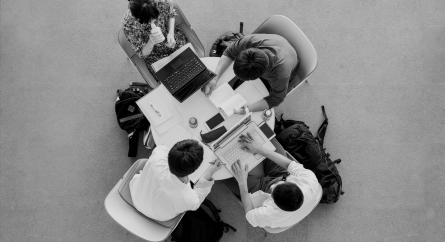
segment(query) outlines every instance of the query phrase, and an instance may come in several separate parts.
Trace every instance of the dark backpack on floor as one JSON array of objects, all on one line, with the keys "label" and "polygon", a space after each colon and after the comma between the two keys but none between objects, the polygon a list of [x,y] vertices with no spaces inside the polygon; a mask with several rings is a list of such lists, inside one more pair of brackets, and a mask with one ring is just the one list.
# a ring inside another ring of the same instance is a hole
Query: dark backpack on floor
[{"label": "dark backpack on floor", "polygon": [[213,44],[210,50],[209,56],[212,57],[221,57],[224,52],[226,48],[239,39],[243,38],[244,37],[243,30],[243,22],[241,22],[240,25],[240,32],[237,33],[230,31],[224,33],[217,38]]},{"label": "dark backpack on floor", "polygon": [[[175,229],[172,234],[171,240],[175,242],[219,242],[223,235],[223,232],[226,233],[231,229],[236,232],[236,229],[220,220],[219,213],[221,210],[217,209],[213,203],[206,198],[199,208],[195,211],[187,211],[181,221]],[[209,213],[205,211],[208,209]],[[210,217],[209,212],[211,215]]]},{"label": "dark backpack on floor", "polygon": [[144,115],[140,110],[135,102],[148,93],[148,85],[144,83],[132,83],[129,88],[123,90],[119,89],[117,92],[118,97],[115,104],[115,109],[118,122],[120,128],[124,130],[128,133],[129,142],[129,146],[128,157],[135,157],[137,153],[139,134],[140,131],[148,129],[150,124]]},{"label": "dark backpack on floor", "polygon": [[313,171],[323,189],[323,193],[320,203],[336,203],[339,199],[340,195],[343,195],[342,186],[342,180],[335,165],[341,162],[341,158],[334,161],[330,160],[330,155],[323,146],[324,138],[328,123],[328,119],[325,112],[324,106],[322,106],[322,110],[325,120],[319,128],[316,137],[313,136],[308,127],[304,122],[291,120],[284,120],[281,114],[281,120],[276,120],[274,129],[278,141],[283,147],[287,151],[303,165],[307,169]]}]

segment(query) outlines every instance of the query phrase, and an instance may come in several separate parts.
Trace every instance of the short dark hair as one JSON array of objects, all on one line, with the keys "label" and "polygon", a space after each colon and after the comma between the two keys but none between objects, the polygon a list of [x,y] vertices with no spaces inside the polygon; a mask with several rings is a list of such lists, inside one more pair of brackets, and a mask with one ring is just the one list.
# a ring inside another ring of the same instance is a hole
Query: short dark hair
[{"label": "short dark hair", "polygon": [[169,152],[168,156],[168,160],[169,168],[171,173],[178,177],[184,177],[189,175],[193,173],[201,164],[203,160],[204,151],[203,148],[196,140],[189,139],[177,142]]},{"label": "short dark hair", "polygon": [[276,205],[281,209],[285,211],[295,211],[299,209],[302,205],[304,201],[304,197],[302,192],[300,188],[295,184],[290,182],[286,182],[284,183],[279,184],[273,189],[272,193],[272,197]]},{"label": "short dark hair", "polygon": [[159,10],[158,10],[156,2],[153,0],[131,0],[129,4],[129,8],[132,15],[134,17],[142,24],[144,24],[148,23],[153,19],[157,19],[159,15]]},{"label": "short dark hair", "polygon": [[249,48],[240,52],[240,53],[235,59],[233,68],[234,72],[237,76],[243,80],[254,80],[260,77],[264,74],[269,63],[269,60],[266,54],[263,50],[256,48]]}]

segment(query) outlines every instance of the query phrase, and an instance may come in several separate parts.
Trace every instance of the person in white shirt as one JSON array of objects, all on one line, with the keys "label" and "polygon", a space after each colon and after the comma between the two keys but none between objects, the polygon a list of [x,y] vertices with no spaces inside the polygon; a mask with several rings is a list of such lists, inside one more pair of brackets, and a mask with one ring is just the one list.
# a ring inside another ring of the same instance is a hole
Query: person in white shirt
[{"label": "person in white shirt", "polygon": [[196,210],[210,192],[211,188],[214,183],[212,176],[215,171],[219,170],[222,164],[218,161],[213,162],[194,186],[194,189],[188,176],[191,174],[202,164],[204,151],[201,145],[196,140],[184,140],[175,144],[170,150],[165,146],[158,146],[154,150],[140,174],[135,174],[133,178],[130,182],[130,190],[133,203],[136,209],[146,216],[153,219],[161,221],[166,221],[171,219],[183,212],[190,210]]},{"label": "person in white shirt", "polygon": [[[255,177],[248,174],[248,165],[243,166],[239,160],[232,165],[234,176],[238,183],[239,193],[246,214],[246,218],[253,227],[285,228],[295,224],[305,217],[313,206],[317,203],[316,198],[321,195],[322,189],[314,173],[296,162],[277,152],[265,149],[260,146],[248,135],[240,135],[240,141],[244,150],[253,153],[261,154],[267,158],[263,161],[264,165],[264,177]],[[255,208],[249,193],[253,193],[259,190],[268,193],[268,198],[263,201],[261,205]]]}]

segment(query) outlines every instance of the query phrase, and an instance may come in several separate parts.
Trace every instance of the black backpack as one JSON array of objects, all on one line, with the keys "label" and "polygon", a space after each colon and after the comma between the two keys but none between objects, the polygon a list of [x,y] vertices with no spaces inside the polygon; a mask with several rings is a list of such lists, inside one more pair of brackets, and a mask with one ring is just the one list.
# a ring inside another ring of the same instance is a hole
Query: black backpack
[{"label": "black backpack", "polygon": [[244,37],[243,30],[243,22],[240,22],[240,32],[237,33],[230,31],[224,33],[217,38],[213,44],[210,50],[209,56],[212,57],[221,57],[224,52],[228,46],[229,46],[236,41]]},{"label": "black backpack", "polygon": [[137,153],[139,134],[140,131],[145,130],[150,126],[150,124],[144,115],[140,110],[135,102],[148,93],[148,85],[143,83],[135,83],[133,82],[130,87],[124,90],[119,89],[117,92],[118,97],[115,104],[115,109],[118,122],[121,129],[127,131],[129,140],[129,146],[128,157],[135,157]]},{"label": "black backpack", "polygon": [[[223,235],[223,232],[226,233],[231,229],[236,232],[236,229],[220,220],[219,213],[221,210],[217,209],[213,203],[209,200],[205,199],[199,208],[195,211],[187,211],[181,221],[175,229],[172,234],[171,240],[175,242],[219,242]],[[205,211],[209,209],[209,213]],[[208,214],[210,213],[212,217]]]},{"label": "black backpack", "polygon": [[281,120],[276,120],[274,129],[278,141],[283,147],[287,151],[303,165],[307,169],[313,171],[323,189],[323,193],[320,203],[336,203],[339,199],[340,195],[343,195],[342,186],[342,180],[335,165],[341,162],[341,158],[334,161],[330,160],[330,155],[323,146],[324,139],[328,123],[328,119],[323,105],[322,110],[325,119],[322,124],[318,129],[316,137],[313,136],[308,127],[304,122],[291,120],[284,120],[281,114]]}]

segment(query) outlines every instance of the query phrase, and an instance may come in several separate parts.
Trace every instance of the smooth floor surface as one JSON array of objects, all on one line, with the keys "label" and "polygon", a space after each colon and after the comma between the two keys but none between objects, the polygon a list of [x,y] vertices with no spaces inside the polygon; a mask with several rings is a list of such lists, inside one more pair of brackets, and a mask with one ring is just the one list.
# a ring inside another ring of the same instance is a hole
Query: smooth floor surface
[{"label": "smooth floor surface", "polygon": [[[276,110],[285,117],[305,121],[314,132],[322,122],[321,105],[325,105],[330,122],[326,136],[326,147],[332,158],[342,158],[342,163],[338,167],[344,182],[345,195],[334,205],[321,204],[305,219],[295,227],[280,234],[265,234],[262,229],[251,227],[245,220],[242,207],[222,184],[215,184],[209,199],[222,208],[222,219],[237,228],[238,232],[225,234],[221,241],[328,242],[380,241],[389,242],[445,241],[445,194],[444,190],[445,124],[445,2],[440,0],[415,1],[411,0],[367,1],[340,0],[300,1],[233,0],[221,1],[177,0],[208,52],[216,37],[227,30],[238,31],[240,21],[244,22],[244,33],[249,34],[270,15],[281,14],[290,17],[306,34],[318,51],[318,65],[312,76]],[[115,223],[104,209],[104,198],[136,159],[127,157],[128,145],[125,132],[118,127],[114,111],[115,91],[133,81],[141,81],[141,77],[128,60],[117,41],[117,35],[128,1],[93,1],[12,1],[0,0],[0,242],[99,241],[142,241]],[[150,152],[141,147],[138,157],[147,157]]]}]

